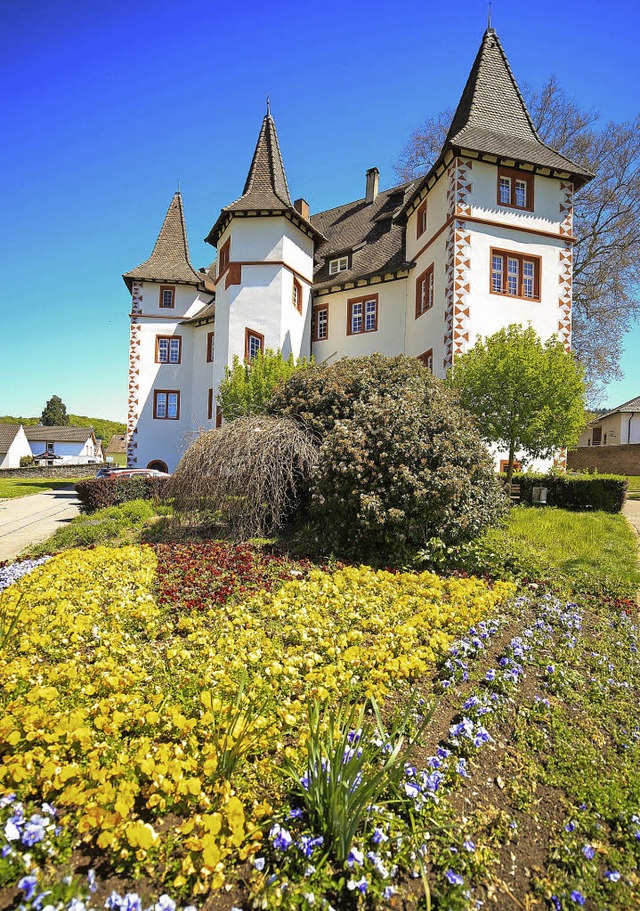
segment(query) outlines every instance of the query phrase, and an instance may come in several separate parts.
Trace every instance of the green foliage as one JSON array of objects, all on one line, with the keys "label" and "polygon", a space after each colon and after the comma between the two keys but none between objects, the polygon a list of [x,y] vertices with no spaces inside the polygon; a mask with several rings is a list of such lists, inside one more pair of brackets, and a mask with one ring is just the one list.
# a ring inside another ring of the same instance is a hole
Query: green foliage
[{"label": "green foliage", "polygon": [[405,384],[417,376],[421,377],[424,384],[439,382],[433,378],[428,380],[429,374],[417,360],[403,356],[392,358],[377,354],[368,357],[344,358],[331,365],[312,365],[303,371],[297,372],[275,390],[267,409],[270,414],[291,416],[302,422],[311,433],[321,440],[332,430],[336,422],[353,417],[356,404],[369,402],[373,397],[389,396],[401,400]]},{"label": "green foliage", "polygon": [[63,489],[68,487],[72,484],[68,479],[36,478],[17,478],[13,479],[0,477],[0,499],[12,499],[43,492],[53,489]]},{"label": "green foliage", "polygon": [[447,545],[460,543],[477,536],[503,513],[507,506],[494,476],[492,464],[470,418],[456,404],[450,391],[413,358],[376,356],[340,361],[334,366],[312,367],[294,376],[276,391],[271,408],[296,417],[322,441],[320,458],[312,480],[312,517],[324,545],[342,555],[352,555],[375,562],[403,564],[430,538],[438,535]]},{"label": "green foliage", "polygon": [[575,443],[584,424],[584,399],[585,395],[584,370],[556,337],[541,341],[533,328],[511,325],[481,341],[457,360],[448,381],[458,390],[461,404],[477,418],[480,431],[487,441],[505,446],[509,452],[507,482],[511,480],[515,452],[521,450],[533,457],[547,457],[553,455],[557,450]]},{"label": "green foliage", "polygon": [[73,548],[101,544],[112,544],[119,545],[134,540],[139,540],[139,534],[144,527],[158,516],[171,512],[169,507],[157,505],[150,500],[136,500],[99,510],[89,515],[81,515],[73,519],[66,525],[58,529],[49,539],[29,550],[30,556],[37,557]]},{"label": "green foliage", "polygon": [[262,414],[266,411],[267,405],[276,386],[287,379],[297,371],[309,365],[305,359],[294,360],[293,353],[285,360],[281,352],[268,349],[247,363],[241,360],[238,356],[234,356],[232,368],[225,368],[225,377],[221,384],[218,392],[217,401],[222,410],[225,420],[229,421],[234,419]]},{"label": "green foliage", "polygon": [[67,413],[66,407],[59,396],[53,395],[47,402],[41,416],[41,423],[45,426],[64,426],[69,424],[69,416]]},{"label": "green foliage", "polygon": [[532,504],[534,486],[546,487],[548,491],[547,500],[548,505],[570,510],[600,510],[612,513],[618,513],[622,510],[626,495],[628,482],[625,477],[613,475],[586,474],[582,475],[552,474],[528,473],[514,476],[514,483],[520,484],[520,501],[524,504]]},{"label": "green foliage", "polygon": [[94,418],[81,415],[69,414],[69,425],[81,427],[92,427],[94,431],[96,438],[102,440],[106,447],[113,435],[126,433],[126,426],[124,423],[98,418]]},{"label": "green foliage", "polygon": [[90,479],[78,481],[74,486],[83,512],[90,512],[123,503],[130,500],[149,499],[161,499],[165,496],[168,478],[158,477],[140,477],[120,478],[116,477],[111,477]]},{"label": "green foliage", "polygon": [[30,456],[23,456],[20,458],[19,467],[28,467],[34,464],[35,460],[33,456],[29,455]]}]

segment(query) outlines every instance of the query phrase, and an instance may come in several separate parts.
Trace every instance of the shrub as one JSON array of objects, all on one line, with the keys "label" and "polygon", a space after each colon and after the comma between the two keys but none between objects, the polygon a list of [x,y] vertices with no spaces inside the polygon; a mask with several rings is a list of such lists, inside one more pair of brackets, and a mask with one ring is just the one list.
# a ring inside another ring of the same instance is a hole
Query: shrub
[{"label": "shrub", "polygon": [[237,540],[269,534],[283,526],[299,506],[308,487],[317,459],[317,449],[308,434],[290,419],[269,417],[239,418],[201,435],[183,456],[171,480],[170,490],[175,499],[176,512],[213,516],[226,526],[229,534]]},{"label": "shrub", "polygon": [[163,499],[166,495],[168,478],[158,477],[137,477],[121,478],[111,477],[82,480],[75,483],[75,488],[83,512],[91,512],[111,506],[115,506],[128,501],[144,499]]},{"label": "shrub", "polygon": [[20,457],[19,466],[20,468],[33,466],[35,462],[35,458],[31,455],[28,455]]},{"label": "shrub", "polygon": [[316,437],[321,440],[331,431],[337,421],[352,417],[357,404],[367,402],[376,397],[390,396],[395,399],[401,399],[407,382],[419,377],[427,389],[441,385],[416,359],[400,356],[392,358],[377,354],[368,357],[344,358],[332,365],[311,365],[297,372],[275,389],[267,408],[269,414],[293,417],[302,423]]},{"label": "shrub", "polygon": [[264,413],[268,402],[275,387],[294,373],[307,365],[305,360],[295,360],[292,353],[286,360],[280,351],[274,352],[268,348],[264,353],[260,353],[248,363],[241,361],[238,355],[234,356],[232,367],[225,367],[225,376],[220,385],[217,400],[226,421]]},{"label": "shrub", "polygon": [[[328,427],[336,411],[344,407],[350,414],[334,421],[333,426],[325,435],[313,484],[312,515],[319,536],[339,554],[356,556],[370,561],[396,564],[408,561],[429,539],[439,538],[447,545],[457,545],[475,538],[506,512],[506,501],[494,474],[491,460],[477,433],[471,418],[458,407],[444,384],[432,377],[423,367],[407,358],[374,357],[372,379],[361,388],[361,400],[352,404],[335,391],[329,413],[320,414],[315,428]],[[362,365],[358,364],[357,384],[361,385]],[[384,392],[376,395],[377,382]],[[321,387],[328,387],[323,376]]]},{"label": "shrub", "polygon": [[524,504],[533,504],[533,487],[542,486],[548,488],[547,505],[571,510],[600,510],[612,513],[620,512],[624,504],[628,483],[625,477],[613,475],[561,475],[529,473],[514,476],[514,483],[520,485],[520,502]]}]

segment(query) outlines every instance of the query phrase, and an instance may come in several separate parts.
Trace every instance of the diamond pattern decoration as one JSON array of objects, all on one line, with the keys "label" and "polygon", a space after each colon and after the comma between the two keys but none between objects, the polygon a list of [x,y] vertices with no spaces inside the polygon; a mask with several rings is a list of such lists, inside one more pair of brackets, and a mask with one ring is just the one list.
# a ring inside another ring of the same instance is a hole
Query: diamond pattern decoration
[{"label": "diamond pattern decoration", "polygon": [[561,193],[561,197],[559,205],[561,220],[559,231],[560,235],[564,237],[571,237],[573,230],[573,184],[569,183],[561,182],[560,187]]},{"label": "diamond pattern decoration", "polygon": [[445,301],[444,370],[449,369],[453,364],[454,358],[464,352],[469,341],[469,333],[468,324],[470,312],[467,296],[470,292],[470,234],[462,219],[472,216],[470,203],[471,183],[469,173],[473,163],[469,160],[458,157],[450,165],[448,175],[447,205],[449,217],[454,218],[448,232],[446,245],[445,288]]},{"label": "diamond pattern decoration", "polygon": [[571,351],[572,305],[572,268],[573,254],[571,246],[567,246],[559,252],[559,310],[558,333],[567,351]]},{"label": "diamond pattern decoration", "polygon": [[135,467],[137,462],[136,450],[137,446],[137,423],[139,415],[139,384],[140,362],[141,327],[135,316],[142,313],[142,283],[134,281],[132,285],[132,317],[130,331],[129,382],[127,428],[127,467]]}]

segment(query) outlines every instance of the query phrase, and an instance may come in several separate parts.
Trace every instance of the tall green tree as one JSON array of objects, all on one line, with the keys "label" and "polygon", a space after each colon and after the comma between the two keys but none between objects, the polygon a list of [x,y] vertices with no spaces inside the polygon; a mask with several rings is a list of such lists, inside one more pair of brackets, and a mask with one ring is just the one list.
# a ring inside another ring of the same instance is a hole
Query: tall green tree
[{"label": "tall green tree", "polygon": [[543,342],[532,328],[511,325],[480,341],[464,355],[457,359],[447,381],[458,390],[461,404],[477,418],[480,433],[486,441],[508,448],[507,486],[511,485],[515,453],[522,450],[531,457],[547,457],[576,442],[585,420],[585,393],[584,368],[555,336]]},{"label": "tall green tree", "polygon": [[303,359],[295,360],[292,354],[286,360],[280,351],[266,350],[248,363],[241,361],[238,355],[234,357],[232,367],[225,368],[225,377],[220,385],[217,400],[225,420],[229,421],[241,417],[255,416],[264,413],[273,391],[279,383],[287,379],[295,372],[310,363]]},{"label": "tall green tree", "polygon": [[45,426],[61,426],[69,424],[69,418],[66,407],[59,396],[53,395],[47,402],[41,416],[41,424]]}]

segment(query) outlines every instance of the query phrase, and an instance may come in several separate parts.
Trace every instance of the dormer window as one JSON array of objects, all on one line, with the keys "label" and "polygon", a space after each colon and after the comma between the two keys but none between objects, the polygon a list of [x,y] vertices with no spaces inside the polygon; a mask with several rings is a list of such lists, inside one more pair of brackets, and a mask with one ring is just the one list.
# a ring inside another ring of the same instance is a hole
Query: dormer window
[{"label": "dormer window", "polygon": [[498,168],[498,196],[497,201],[499,205],[533,212],[534,204],[534,175],[507,168]]},{"label": "dormer window", "polygon": [[171,309],[175,307],[175,286],[161,286],[160,290],[159,305],[161,309]]},{"label": "dormer window", "polygon": [[347,270],[349,267],[349,260],[348,256],[344,256],[339,258],[334,259],[329,261],[329,274],[334,275]]}]

